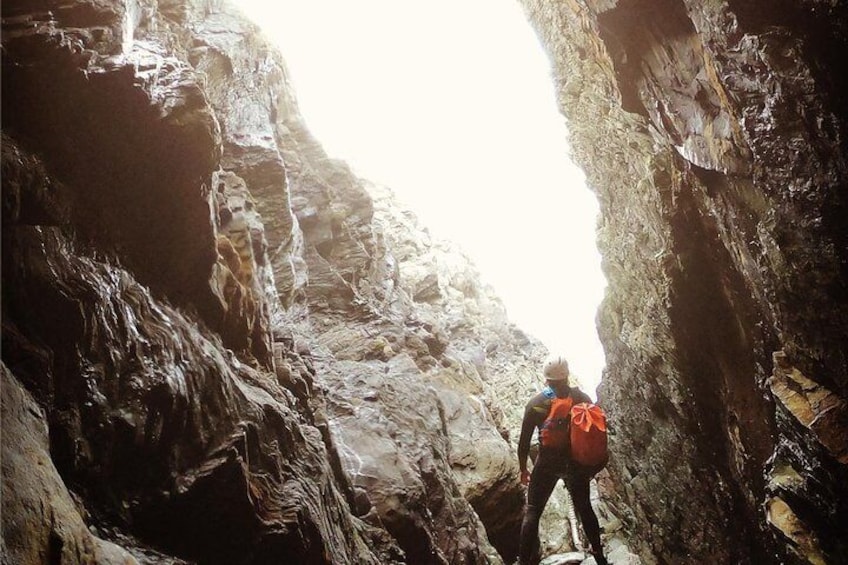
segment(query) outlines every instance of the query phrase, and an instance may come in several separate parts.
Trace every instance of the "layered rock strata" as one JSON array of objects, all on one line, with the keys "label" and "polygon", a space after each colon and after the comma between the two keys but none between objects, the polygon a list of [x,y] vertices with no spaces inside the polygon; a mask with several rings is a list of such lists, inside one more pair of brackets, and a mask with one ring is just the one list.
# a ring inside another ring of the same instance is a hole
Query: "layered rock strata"
[{"label": "layered rock strata", "polygon": [[845,135],[848,93],[838,58],[846,47],[846,8],[830,3],[645,0],[551,2],[523,0],[526,11],[551,55],[560,105],[567,119],[574,151],[602,205],[599,239],[609,288],[598,320],[608,362],[600,397],[612,420],[610,479],[603,489],[648,563],[838,563],[846,560],[846,402],[848,367],[843,340],[848,333]]},{"label": "layered rock strata", "polygon": [[[399,231],[389,196],[374,197],[344,163],[328,159],[302,123],[281,57],[237,11],[219,2],[48,2],[3,4],[3,400],[4,442],[3,560],[11,562],[68,562],[331,563],[497,563],[515,556],[522,497],[515,460],[491,385],[512,372],[528,376],[545,350],[510,324],[501,306],[462,254],[442,252],[410,218],[412,232]],[[44,471],[27,478],[19,461],[37,461]]]},{"label": "layered rock strata", "polygon": [[[3,3],[3,560],[10,562],[397,563],[494,563],[514,557],[521,500],[509,437],[543,349],[513,326],[464,258],[429,238],[382,188],[364,184],[342,163],[328,158],[303,125],[281,57],[234,10],[217,1],[55,2]],[[644,563],[838,563],[846,560],[846,335],[848,331],[845,134],[847,86],[837,64],[846,44],[846,8],[829,3],[644,0],[551,2],[522,0],[554,64],[556,86],[576,155],[602,205],[599,237],[610,287],[598,321],[609,364],[599,398],[610,414],[612,460],[600,484],[603,498]]]}]

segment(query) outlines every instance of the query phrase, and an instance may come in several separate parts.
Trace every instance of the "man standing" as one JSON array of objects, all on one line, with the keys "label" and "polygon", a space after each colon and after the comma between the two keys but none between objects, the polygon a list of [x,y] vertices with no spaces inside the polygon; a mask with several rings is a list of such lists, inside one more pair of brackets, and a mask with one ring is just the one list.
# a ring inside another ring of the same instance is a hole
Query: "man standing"
[{"label": "man standing", "polygon": [[[522,484],[529,485],[519,544],[519,565],[528,565],[539,563],[539,544],[538,529],[540,517],[551,494],[559,479],[563,480],[570,494],[578,516],[591,545],[593,554],[598,565],[608,565],[601,543],[599,523],[590,502],[589,485],[591,479],[603,465],[593,468],[582,467],[572,460],[568,440],[545,441],[546,437],[560,434],[564,439],[569,436],[549,427],[543,430],[550,413],[563,407],[566,416],[572,406],[583,402],[592,403],[591,399],[578,388],[569,386],[569,371],[567,361],[561,357],[555,357],[546,362],[543,373],[547,384],[546,388],[530,400],[526,407],[518,447],[518,455]],[[538,455],[534,463],[531,474],[526,467],[533,430],[538,429],[542,439]],[[567,418],[563,417],[564,425],[569,425]]]}]

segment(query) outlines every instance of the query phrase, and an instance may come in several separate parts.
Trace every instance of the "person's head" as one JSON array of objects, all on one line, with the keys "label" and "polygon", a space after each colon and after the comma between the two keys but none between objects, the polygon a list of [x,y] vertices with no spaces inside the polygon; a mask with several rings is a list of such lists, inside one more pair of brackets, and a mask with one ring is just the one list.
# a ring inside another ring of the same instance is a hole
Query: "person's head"
[{"label": "person's head", "polygon": [[544,365],[543,375],[546,380],[548,385],[554,388],[565,388],[569,387],[569,379],[570,373],[567,361],[563,356],[555,355],[548,358]]}]

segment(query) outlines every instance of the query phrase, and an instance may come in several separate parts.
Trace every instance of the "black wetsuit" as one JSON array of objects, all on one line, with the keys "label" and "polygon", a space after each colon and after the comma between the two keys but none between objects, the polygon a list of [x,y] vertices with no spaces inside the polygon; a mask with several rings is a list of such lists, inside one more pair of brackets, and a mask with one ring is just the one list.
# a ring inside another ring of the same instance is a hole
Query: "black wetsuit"
[{"label": "black wetsuit", "polygon": [[[606,563],[603,557],[599,523],[590,503],[589,482],[599,469],[579,466],[571,460],[568,449],[553,449],[540,446],[539,453],[534,463],[527,494],[527,502],[520,535],[519,556],[519,564],[525,565],[537,562],[539,541],[538,534],[539,520],[547,502],[558,480],[563,479],[572,499],[575,509],[589,540],[598,563]],[[543,424],[555,393],[550,387],[529,400],[525,410],[518,449],[519,460],[523,468],[529,454],[530,443],[534,430],[540,429]],[[575,404],[592,401],[587,394],[572,386],[568,392]]]}]

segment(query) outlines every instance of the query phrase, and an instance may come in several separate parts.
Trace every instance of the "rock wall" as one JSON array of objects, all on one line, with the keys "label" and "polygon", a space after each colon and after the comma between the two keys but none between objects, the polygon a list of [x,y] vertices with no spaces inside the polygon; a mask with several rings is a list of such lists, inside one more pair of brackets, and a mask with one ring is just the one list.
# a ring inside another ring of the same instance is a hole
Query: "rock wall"
[{"label": "rock wall", "polygon": [[[384,562],[379,551],[393,552],[389,539],[370,550],[365,540],[372,530],[351,517],[312,412],[298,408],[297,399],[274,374],[239,361],[199,320],[156,298],[125,269],[68,236],[69,227],[44,223],[48,211],[31,201],[16,215],[4,216],[4,362],[12,374],[4,374],[4,390],[23,382],[42,407],[49,433],[49,454],[64,483],[54,489],[70,488],[90,526],[120,544],[123,534],[139,538],[139,545],[195,561],[215,563],[263,562],[284,557],[293,561],[321,562],[331,555],[339,562]],[[49,189],[55,181],[29,173],[40,168],[5,140],[3,180],[29,175],[30,186],[20,186],[22,205],[39,189]],[[30,525],[47,530],[38,536],[52,543],[39,551],[84,544],[49,506]],[[16,524],[16,515],[4,512],[4,536],[10,563],[22,554],[9,533]],[[4,489],[17,492],[27,479],[4,469]],[[22,408],[4,399],[4,413]],[[38,498],[24,502],[25,507],[41,506]],[[300,358],[300,375],[312,376]],[[16,452],[16,446],[7,444],[4,434],[4,452]],[[24,531],[20,537],[34,539],[34,532]],[[8,203],[16,193],[3,191]]]},{"label": "rock wall", "polygon": [[[431,238],[385,189],[356,178],[345,164],[328,158],[303,125],[282,59],[235,10],[216,0],[9,1],[2,3],[3,563],[95,562],[248,563],[497,563],[515,556],[522,498],[514,455],[515,411],[535,384],[543,347],[509,323],[502,306],[461,253]],[[838,563],[848,560],[846,448],[848,365],[843,341],[848,329],[845,129],[847,84],[837,65],[846,45],[846,8],[830,3],[661,0],[522,1],[550,56],[574,151],[602,205],[599,237],[609,289],[598,320],[609,363],[599,398],[610,414],[612,459],[599,489],[645,563]]]},{"label": "rock wall", "polygon": [[838,563],[846,560],[846,460],[848,368],[843,338],[848,334],[848,230],[846,222],[846,80],[837,63],[846,46],[846,7],[828,2],[691,2],[687,0],[609,0],[604,2],[523,0],[527,15],[550,53],[560,105],[567,119],[573,149],[602,205],[599,240],[609,287],[598,321],[608,363],[599,398],[610,414],[612,461],[601,490],[648,563]]},{"label": "rock wall", "polygon": [[[237,11],[219,1],[4,2],[2,49],[3,313],[3,563],[95,562],[252,563],[500,563],[515,556],[522,498],[509,428],[492,387],[501,382],[531,382],[544,348],[508,322],[503,307],[464,256],[429,238],[411,215],[398,209],[390,194],[355,177],[344,163],[328,159],[303,124],[282,58]],[[39,465],[39,473],[27,474],[26,461]]]}]

